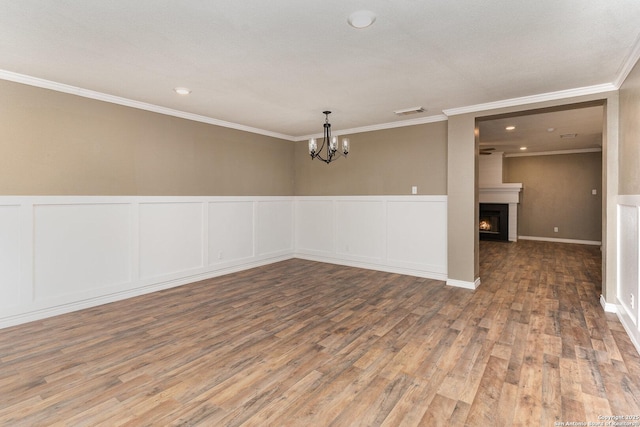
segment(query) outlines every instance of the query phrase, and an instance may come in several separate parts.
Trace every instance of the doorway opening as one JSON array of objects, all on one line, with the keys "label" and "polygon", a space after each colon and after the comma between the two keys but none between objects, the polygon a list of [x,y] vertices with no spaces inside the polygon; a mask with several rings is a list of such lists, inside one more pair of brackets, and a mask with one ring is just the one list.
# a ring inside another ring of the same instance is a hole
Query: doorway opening
[{"label": "doorway opening", "polygon": [[[477,185],[482,195],[483,186],[499,188],[508,184],[522,183],[517,210],[517,230],[511,230],[511,234],[518,237],[514,240],[536,240],[560,243],[577,243],[601,246],[603,238],[603,207],[605,203],[603,196],[603,143],[605,124],[605,100],[575,104],[476,118],[476,130],[479,160]],[[493,237],[495,225],[482,213],[478,218],[478,233],[481,240]],[[483,169],[483,163],[491,166]],[[481,276],[487,272],[479,271]]]}]

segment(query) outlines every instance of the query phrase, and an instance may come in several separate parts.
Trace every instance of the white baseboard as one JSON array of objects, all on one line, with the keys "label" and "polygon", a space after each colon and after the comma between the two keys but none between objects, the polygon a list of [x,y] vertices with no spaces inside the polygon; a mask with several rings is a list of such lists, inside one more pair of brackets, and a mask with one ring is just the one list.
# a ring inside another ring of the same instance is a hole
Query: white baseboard
[{"label": "white baseboard", "polygon": [[168,280],[119,292],[116,292],[105,295],[31,311],[1,318],[0,321],[0,329],[68,313],[147,294],[225,275],[282,261],[293,258],[293,255],[285,255],[230,267],[193,275],[172,280]]},{"label": "white baseboard", "polygon": [[477,289],[481,282],[479,277],[474,282],[464,281],[453,279],[447,279],[446,282],[447,285],[450,286],[473,290]]},{"label": "white baseboard", "polygon": [[323,256],[301,253],[295,253],[293,257],[301,259],[318,262],[322,262],[332,264],[385,272],[419,277],[443,281],[447,280],[446,274],[420,269],[415,269],[396,266],[388,264],[375,263],[371,262],[356,261],[342,258]]},{"label": "white baseboard", "polygon": [[620,307],[617,311],[617,316],[619,320],[623,326],[626,332],[639,355],[640,355],[640,341],[636,338],[636,334],[633,331],[633,327],[635,326],[630,320],[629,316],[624,312],[624,308]]},{"label": "white baseboard", "polygon": [[617,313],[618,311],[616,304],[611,303],[607,303],[603,295],[601,295],[600,298],[600,302],[605,312],[613,313]]},{"label": "white baseboard", "polygon": [[523,240],[542,241],[560,243],[580,244],[587,245],[602,246],[602,241],[595,241],[574,239],[552,238],[548,237],[526,236],[521,236],[521,235],[517,238]]},{"label": "white baseboard", "polygon": [[606,302],[602,294],[600,297],[600,302],[605,312],[611,313],[615,313],[637,351],[640,355],[640,343],[633,332],[634,325],[633,320],[628,314],[623,306],[618,304]]}]

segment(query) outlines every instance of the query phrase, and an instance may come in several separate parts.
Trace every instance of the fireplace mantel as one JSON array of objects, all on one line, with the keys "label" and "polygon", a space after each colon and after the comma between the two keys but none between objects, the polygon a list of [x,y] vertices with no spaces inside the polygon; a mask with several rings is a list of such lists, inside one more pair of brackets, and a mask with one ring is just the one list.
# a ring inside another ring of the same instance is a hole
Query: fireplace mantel
[{"label": "fireplace mantel", "polygon": [[522,183],[506,183],[502,184],[496,184],[488,186],[479,187],[479,203],[506,203],[510,204],[515,203],[515,204],[519,203],[519,195],[523,186]]},{"label": "fireplace mantel", "polygon": [[494,184],[487,186],[479,187],[479,203],[508,204],[509,206],[509,241],[517,241],[517,206],[519,203],[519,196],[523,186],[522,183],[505,183],[501,184]]}]

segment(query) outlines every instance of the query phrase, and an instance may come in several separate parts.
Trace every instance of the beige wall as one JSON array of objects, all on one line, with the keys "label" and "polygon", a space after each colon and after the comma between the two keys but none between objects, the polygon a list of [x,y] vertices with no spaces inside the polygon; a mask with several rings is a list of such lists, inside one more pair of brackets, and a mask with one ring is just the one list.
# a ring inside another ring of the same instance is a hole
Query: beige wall
[{"label": "beige wall", "polygon": [[[507,182],[519,182],[523,184],[518,217],[518,234],[524,236],[600,241],[602,237],[602,153],[586,153],[517,157],[505,158],[505,173]],[[592,189],[597,189],[597,195],[592,195]],[[558,234],[553,231],[553,227],[558,227]]]},{"label": "beige wall", "polygon": [[619,193],[625,195],[635,195],[640,194],[640,65],[637,64],[622,85],[619,92],[620,107],[619,120],[620,129],[619,136],[619,148],[620,152],[619,161]]},{"label": "beige wall", "polygon": [[7,195],[284,195],[293,195],[293,142],[187,120],[15,83],[0,80],[0,194]]},{"label": "beige wall", "polygon": [[328,165],[316,159],[312,161],[308,153],[307,141],[295,142],[295,195],[305,196],[312,195],[402,195],[411,194],[411,187],[416,185],[420,195],[447,195],[447,121],[347,135],[351,144],[351,152],[347,158],[340,158]]}]

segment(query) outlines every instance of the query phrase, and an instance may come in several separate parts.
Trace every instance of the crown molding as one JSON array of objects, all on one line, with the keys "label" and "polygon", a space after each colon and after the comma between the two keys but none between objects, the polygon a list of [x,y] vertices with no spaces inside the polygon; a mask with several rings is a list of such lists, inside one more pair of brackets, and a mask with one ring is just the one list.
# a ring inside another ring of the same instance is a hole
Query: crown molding
[{"label": "crown molding", "polygon": [[296,141],[295,137],[239,124],[216,119],[209,117],[164,107],[148,103],[133,100],[104,93],[55,82],[30,76],[4,70],[0,70],[0,79],[33,86],[106,102],[176,117],[223,127],[262,135],[292,141]]},{"label": "crown molding", "polygon": [[602,152],[602,148],[587,148],[583,149],[560,150],[552,151],[535,152],[525,153],[513,153],[505,154],[504,157],[521,157],[536,156],[551,155],[574,154],[585,153],[598,152]]},{"label": "crown molding", "polygon": [[551,101],[581,96],[590,95],[607,92],[614,91],[618,89],[612,82],[604,84],[558,91],[523,97],[515,98],[493,102],[443,110],[443,113],[448,117],[456,115],[471,113],[524,105],[542,102]]},{"label": "crown molding", "polygon": [[[447,116],[440,114],[442,115],[437,115],[413,119],[392,122],[374,125],[332,131],[332,134],[336,136],[375,131],[410,126],[444,121],[448,120]],[[314,134],[296,137],[295,141],[303,141],[312,138],[323,138],[323,133],[318,133]]]},{"label": "crown molding", "polygon": [[635,66],[640,58],[640,35],[634,45],[631,51],[621,66],[619,70],[616,78],[613,83],[617,89],[619,89]]},{"label": "crown molding", "polygon": [[[315,137],[322,137],[322,134],[318,134],[302,136],[293,136],[265,130],[183,111],[168,108],[152,104],[112,95],[35,77],[0,69],[0,79],[56,91],[115,104],[185,119],[257,134],[292,141],[300,141]],[[425,117],[400,121],[368,126],[336,131],[335,134],[348,134],[373,131],[443,121],[447,121],[447,116],[443,115]]]},{"label": "crown molding", "polygon": [[[616,91],[640,58],[640,37],[632,52],[627,59],[621,70],[615,83],[609,83],[530,96],[443,110],[443,114],[406,120],[397,121],[367,126],[338,130],[333,133],[337,135],[342,135],[375,131],[417,125],[445,121],[451,116],[463,114],[549,101],[612,91]],[[291,141],[302,141],[314,137],[323,137],[321,133],[301,136],[293,136],[257,128],[178,110],[86,89],[0,69],[0,79],[97,100],[190,120]]]}]

